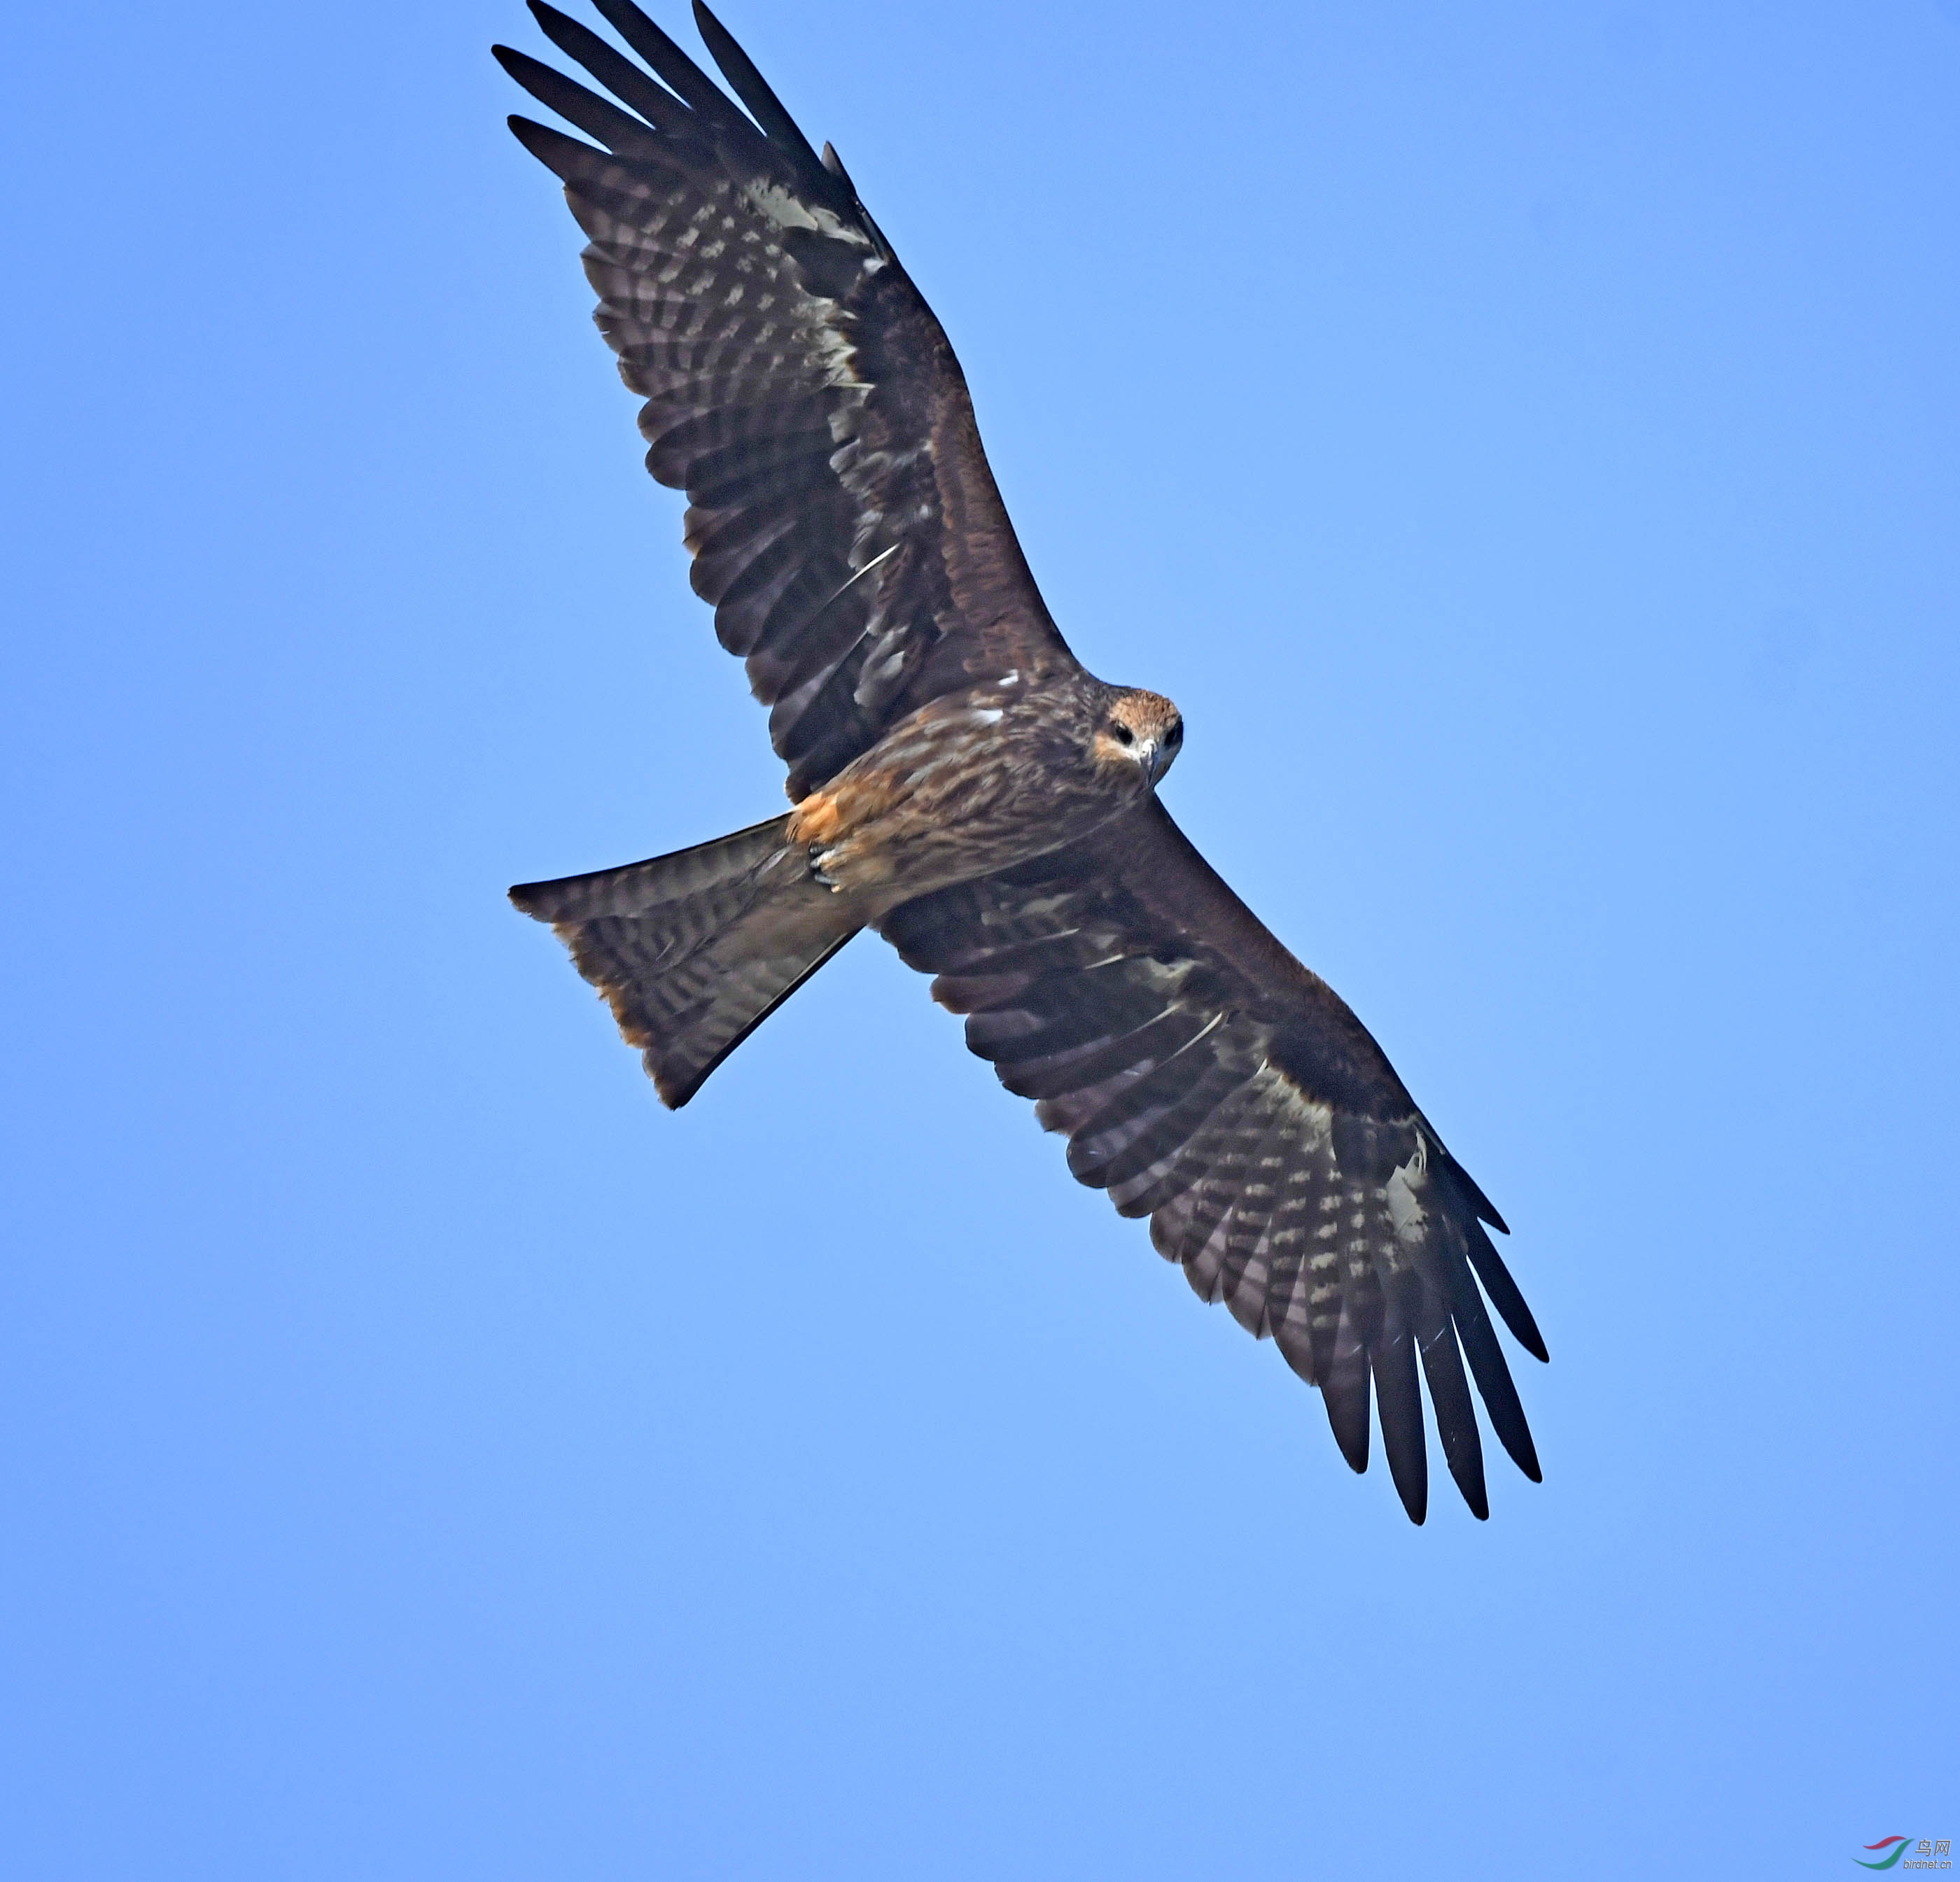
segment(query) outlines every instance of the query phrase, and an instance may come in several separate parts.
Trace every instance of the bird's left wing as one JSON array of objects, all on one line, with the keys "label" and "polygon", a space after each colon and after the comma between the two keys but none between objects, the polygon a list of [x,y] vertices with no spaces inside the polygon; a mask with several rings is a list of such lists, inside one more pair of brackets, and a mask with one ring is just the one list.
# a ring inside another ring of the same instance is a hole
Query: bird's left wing
[{"label": "bird's left wing", "polygon": [[686,530],[695,590],[712,605],[723,645],[742,656],[797,798],[868,749],[894,720],[943,693],[1014,670],[1030,680],[1074,663],[1036,589],[985,456],[963,375],[947,339],[827,145],[820,159],[726,29],[696,0],[696,22],[744,112],[630,0],[595,2],[644,67],[542,0],[530,2],[545,33],[612,95],[605,98],[521,52],[494,49],[517,83],[603,148],[518,117],[511,125],[520,141],[562,180],[571,209],[589,239],[584,265],[600,300],[596,316],[628,386],[647,399],[640,417],[653,476],[689,494]]},{"label": "bird's left wing", "polygon": [[1530,1478],[1540,1474],[1530,1433],[1485,1299],[1528,1351],[1546,1357],[1536,1324],[1483,1226],[1504,1225],[1412,1102],[1381,1049],[1344,1003],[1258,923],[1153,799],[1091,838],[994,877],[944,889],[899,906],[880,926],[910,965],[935,974],[934,997],[967,1019],[967,1041],[1049,1129],[1068,1134],[1069,1168],[1083,1183],[1106,1189],[1122,1214],[1150,1217],[1152,1241],[1206,1300],[1221,1302],[1257,1337],[1272,1337],[1293,1369],[1321,1390],[1337,1442],[1356,1471],[1368,1461],[1371,1381],[1391,1473],[1409,1515],[1421,1522],[1427,1508],[1427,1447],[1417,1372],[1421,1363],[1448,1467],[1475,1515],[1488,1514],[1480,1442],[1464,1361],[1500,1443]]}]

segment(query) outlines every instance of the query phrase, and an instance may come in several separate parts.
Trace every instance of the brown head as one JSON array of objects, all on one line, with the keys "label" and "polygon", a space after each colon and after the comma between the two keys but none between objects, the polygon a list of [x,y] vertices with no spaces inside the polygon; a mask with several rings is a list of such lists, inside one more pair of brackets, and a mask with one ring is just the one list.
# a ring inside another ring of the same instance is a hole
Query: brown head
[{"label": "brown head", "polygon": [[1143,789],[1153,788],[1169,768],[1181,747],[1183,733],[1182,716],[1172,702],[1160,695],[1139,688],[1115,691],[1093,736],[1091,752],[1099,769],[1109,777],[1138,779]]}]

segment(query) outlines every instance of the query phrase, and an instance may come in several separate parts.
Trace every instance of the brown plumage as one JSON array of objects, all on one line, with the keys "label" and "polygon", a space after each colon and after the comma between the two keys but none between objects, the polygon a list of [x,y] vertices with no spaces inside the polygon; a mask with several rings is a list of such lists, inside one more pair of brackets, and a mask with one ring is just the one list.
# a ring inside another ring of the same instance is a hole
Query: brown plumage
[{"label": "brown plumage", "polygon": [[616,104],[506,48],[496,54],[517,81],[603,148],[514,118],[517,137],[563,180],[600,301],[597,319],[641,408],[651,472],[689,494],[685,539],[724,645],[743,656],[788,774],[791,812],[714,843],[617,869],[513,889],[517,906],[554,926],[644,1058],[664,1102],[681,1105],[747,1033],[861,928],[878,930],[966,1021],[969,1044],[1068,1142],[1071,1171],[1150,1225],[1155,1246],[1322,1392],[1337,1442],[1356,1470],[1367,1466],[1373,1396],[1394,1482],[1414,1521],[1427,1509],[1421,1375],[1452,1475],[1478,1516],[1488,1513],[1472,1379],[1500,1442],[1529,1477],[1539,1474],[1529,1432],[1485,1302],[1541,1359],[1544,1343],[1483,1226],[1503,1227],[1348,1007],[1277,941],[1196,854],[1154,794],[1183,737],[1177,710],[1158,694],[1106,685],[1075,662],[1036,590],[988,467],[959,368],[945,337],[827,145],[819,158],[721,25],[695,0],[701,32],[746,115],[628,0],[594,1],[644,68],[540,0],[530,4],[546,34],[610,92]]}]

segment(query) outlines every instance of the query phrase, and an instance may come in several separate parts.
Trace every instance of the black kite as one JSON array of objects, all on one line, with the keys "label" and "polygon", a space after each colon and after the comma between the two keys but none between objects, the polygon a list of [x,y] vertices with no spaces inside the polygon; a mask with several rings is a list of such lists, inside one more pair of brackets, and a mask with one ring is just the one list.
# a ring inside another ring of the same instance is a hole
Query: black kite
[{"label": "black kite", "polygon": [[1353,1468],[1367,1467],[1372,1391],[1393,1481],[1414,1521],[1426,1513],[1427,1464],[1419,1365],[1451,1473],[1479,1518],[1488,1512],[1472,1378],[1500,1442],[1529,1477],[1539,1477],[1532,1438],[1485,1302],[1538,1359],[1543,1341],[1484,1226],[1504,1227],[1347,1006],[1265,929],[1182,835],[1155,794],[1183,736],[1170,701],[1096,680],[1073,657],[1035,586],[988,466],[963,375],[945,335],[827,145],[819,157],[722,25],[696,0],[698,27],[740,107],[628,0],[595,2],[644,67],[541,0],[530,2],[545,33],[617,103],[506,48],[496,55],[517,81],[603,148],[517,117],[513,131],[565,184],[604,334],[641,409],[651,475],[686,493],[693,583],[765,706],[794,810],[715,843],[612,870],[513,889],[518,908],[555,926],[672,1107],[686,1103],[733,1046],[861,928],[875,927],[966,1021],[968,1044],[1068,1142],[1069,1168],[1129,1216],[1149,1216],[1154,1246],[1322,1392],[1335,1439]]}]

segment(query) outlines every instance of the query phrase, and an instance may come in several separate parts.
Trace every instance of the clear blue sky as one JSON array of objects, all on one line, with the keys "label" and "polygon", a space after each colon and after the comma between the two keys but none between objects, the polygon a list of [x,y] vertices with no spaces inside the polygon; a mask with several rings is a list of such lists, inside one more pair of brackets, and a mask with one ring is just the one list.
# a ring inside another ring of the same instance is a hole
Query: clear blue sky
[{"label": "clear blue sky", "polygon": [[1381,1040],[1515,1233],[1551,1367],[1519,1359],[1546,1480],[1494,1462],[1479,1526],[1446,1493],[1419,1531],[1379,1467],[1354,1478],[1315,1397],[1077,1186],[924,987],[875,940],[851,949],[673,1117],[505,885],[664,850],[769,814],[779,772],[589,319],[574,234],[486,49],[543,44],[516,0],[28,10],[11,27],[5,141],[8,819],[0,1869],[27,1878],[1841,1877],[1890,1833],[1955,1836],[1956,602],[1960,602],[1960,3],[727,5],[725,15],[813,136],[831,138],[953,336],[994,464],[1057,615],[1097,671],[1172,695],[1191,730],[1166,796],[1218,866]]}]

